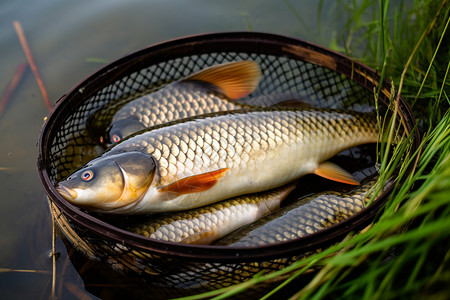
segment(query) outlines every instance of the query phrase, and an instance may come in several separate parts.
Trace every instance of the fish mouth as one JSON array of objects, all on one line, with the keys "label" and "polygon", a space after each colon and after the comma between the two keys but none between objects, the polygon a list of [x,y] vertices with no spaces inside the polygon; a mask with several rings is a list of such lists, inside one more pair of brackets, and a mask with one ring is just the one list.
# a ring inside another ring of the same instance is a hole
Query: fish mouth
[{"label": "fish mouth", "polygon": [[78,194],[75,190],[71,189],[68,188],[64,186],[58,185],[56,188],[56,189],[60,195],[61,194],[66,200],[70,201],[73,200],[77,198]]}]

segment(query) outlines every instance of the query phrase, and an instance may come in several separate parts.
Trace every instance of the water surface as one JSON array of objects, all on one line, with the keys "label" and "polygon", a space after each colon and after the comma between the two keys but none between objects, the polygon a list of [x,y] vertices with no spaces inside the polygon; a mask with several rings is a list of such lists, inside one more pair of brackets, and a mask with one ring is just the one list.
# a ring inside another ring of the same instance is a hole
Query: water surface
[{"label": "water surface", "polygon": [[[319,14],[317,3],[312,1],[258,1],[254,0],[224,1],[193,0],[189,1],[174,0],[132,1],[105,0],[91,1],[46,0],[17,0],[0,2],[0,94],[4,93],[19,64],[26,60],[12,23],[17,19],[22,25],[52,103],[56,101],[73,86],[106,63],[151,44],[183,36],[209,32],[230,31],[260,31],[274,33],[302,39],[328,47],[335,36],[346,35],[340,30],[344,24],[346,10],[338,6],[331,0],[323,1],[323,9]],[[0,273],[0,287],[3,299],[47,299],[51,296],[52,262],[49,256],[52,248],[52,225],[46,198],[36,173],[37,145],[40,129],[48,112],[32,73],[29,67],[0,119],[0,187],[1,191],[0,230],[0,268],[10,268],[16,270],[38,270],[37,274],[13,271]],[[57,264],[56,294],[66,299],[78,299],[85,296],[97,298],[85,290],[82,279],[71,265],[65,247],[58,237],[55,250],[59,253]]]}]

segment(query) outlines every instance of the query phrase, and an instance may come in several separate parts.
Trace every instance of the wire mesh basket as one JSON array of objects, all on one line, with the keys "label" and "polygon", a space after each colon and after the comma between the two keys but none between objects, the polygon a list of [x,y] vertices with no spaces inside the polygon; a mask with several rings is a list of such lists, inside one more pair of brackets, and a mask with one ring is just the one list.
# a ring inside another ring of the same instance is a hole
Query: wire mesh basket
[{"label": "wire mesh basket", "polygon": [[[335,52],[296,39],[264,33],[234,32],[201,35],[178,39],[151,46],[121,58],[96,72],[76,86],[60,99],[42,129],[39,144],[38,173],[49,200],[50,209],[68,246],[78,257],[114,270],[118,275],[123,286],[125,279],[134,278],[128,287],[141,283],[162,298],[166,298],[212,290],[248,280],[261,271],[270,272],[276,271],[309,254],[342,240],[349,232],[361,229],[372,221],[389,196],[390,188],[385,189],[368,207],[332,226],[297,239],[277,244],[244,248],[192,245],[153,240],[127,231],[116,226],[106,217],[81,210],[67,202],[54,188],[56,183],[93,158],[102,153],[103,149],[87,130],[93,115],[101,115],[106,125],[116,110],[132,99],[157,89],[165,84],[181,78],[212,65],[231,61],[252,60],[258,63],[263,73],[263,77],[256,91],[242,101],[251,101],[259,96],[269,98],[281,94],[287,94],[317,107],[365,111],[375,110],[375,92],[380,84],[379,103],[380,109],[387,111],[391,98],[391,87],[388,81],[379,82],[380,76],[367,66]],[[347,169],[363,179],[375,174],[375,148],[371,146],[360,146],[338,155]],[[419,138],[412,113],[400,97],[399,115],[401,119],[402,130],[413,135],[412,151],[419,146]],[[297,192],[296,196],[321,190],[325,182],[305,176],[305,189]],[[252,289],[249,293],[261,293],[277,282],[271,282]]]}]

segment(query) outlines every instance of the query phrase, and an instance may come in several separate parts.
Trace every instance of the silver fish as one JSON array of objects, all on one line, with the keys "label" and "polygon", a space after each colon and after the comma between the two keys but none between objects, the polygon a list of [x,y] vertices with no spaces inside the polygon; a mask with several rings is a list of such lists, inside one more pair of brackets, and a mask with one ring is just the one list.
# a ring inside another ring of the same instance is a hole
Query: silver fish
[{"label": "silver fish", "polygon": [[348,218],[364,208],[369,198],[368,193],[375,184],[378,178],[374,178],[359,186],[353,190],[347,193],[341,193],[334,191],[328,191],[316,194],[299,200],[252,224],[238,230],[218,241],[216,245],[236,247],[252,247],[276,243],[295,239],[324,229],[338,223],[343,220]]},{"label": "silver fish", "polygon": [[297,109],[282,108],[238,111],[207,115],[177,122],[141,132],[121,142],[58,184],[57,188],[61,195],[74,204],[97,212],[144,214],[191,209],[240,195],[258,192],[282,186],[310,172],[326,178],[351,184],[359,184],[346,171],[326,160],[346,149],[360,144],[376,142],[378,137],[375,115],[353,112],[313,109]]},{"label": "silver fish", "polygon": [[175,242],[194,244],[209,244],[214,241],[243,226],[250,224],[279,209],[281,203],[295,187],[295,184],[289,184],[282,187],[264,192],[240,196],[217,203],[194,209],[170,214],[154,218],[144,222],[138,222],[127,227],[126,230],[154,239]]},{"label": "silver fish", "polygon": [[[253,61],[247,60],[216,65],[193,74],[181,80],[171,83],[156,91],[131,101],[115,112],[110,125],[99,138],[101,143],[108,145],[114,144],[126,137],[142,129],[180,119],[207,113],[248,108],[249,105],[241,104],[234,101],[250,94],[256,89],[261,78],[261,72],[257,63]],[[103,123],[94,120],[91,124]]]}]

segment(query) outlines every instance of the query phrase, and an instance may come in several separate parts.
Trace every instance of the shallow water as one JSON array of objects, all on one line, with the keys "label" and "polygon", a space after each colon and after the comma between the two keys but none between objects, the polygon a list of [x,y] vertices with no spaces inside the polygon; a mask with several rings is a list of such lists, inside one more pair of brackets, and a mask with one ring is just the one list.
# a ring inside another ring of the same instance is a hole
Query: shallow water
[{"label": "shallow water", "polygon": [[[148,45],[178,37],[200,33],[224,31],[264,31],[299,38],[328,47],[333,37],[338,36],[346,18],[344,9],[338,7],[339,19],[336,15],[335,0],[325,0],[320,14],[321,26],[317,26],[318,8],[314,1],[257,1],[251,0],[229,1],[209,1],[205,0],[185,1],[174,0],[132,1],[105,0],[91,1],[45,0],[41,1],[19,0],[0,2],[0,43],[1,47],[0,66],[0,94],[4,93],[18,65],[26,60],[12,23],[17,19],[22,25],[52,103],[56,102],[70,88],[104,64]],[[0,268],[8,268],[16,270],[0,273],[0,287],[3,299],[49,298],[51,294],[52,270],[52,261],[49,256],[52,248],[52,226],[47,201],[36,172],[37,144],[40,129],[48,112],[31,70],[27,68],[23,77],[0,119],[0,167],[1,195],[0,228]],[[57,263],[56,295],[68,299],[77,299],[83,297],[98,297],[85,290],[83,280],[73,267],[64,244],[57,238],[56,251],[60,254]],[[37,270],[34,274],[17,270]]]}]

